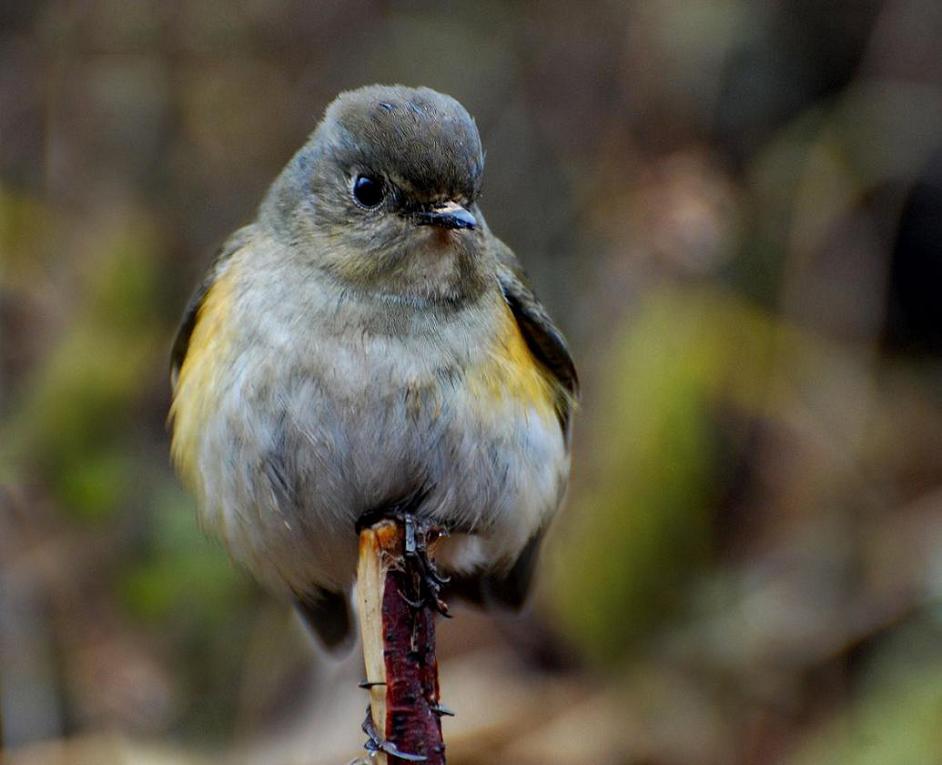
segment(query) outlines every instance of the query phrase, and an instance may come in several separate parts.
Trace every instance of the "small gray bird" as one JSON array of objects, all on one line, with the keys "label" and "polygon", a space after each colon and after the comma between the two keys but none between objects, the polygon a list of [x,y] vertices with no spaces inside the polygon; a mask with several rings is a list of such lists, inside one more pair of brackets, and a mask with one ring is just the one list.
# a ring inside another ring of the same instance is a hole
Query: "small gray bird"
[{"label": "small gray bird", "polygon": [[231,235],[186,309],[172,352],[172,457],[198,499],[202,523],[265,585],[289,596],[328,646],[339,645],[350,631],[349,592],[357,561],[357,519],[402,504],[451,532],[436,551],[438,566],[453,575],[453,591],[473,601],[519,607],[525,598],[541,537],[564,494],[569,472],[570,422],[579,383],[565,340],[534,295],[513,252],[490,232],[477,205],[483,168],[482,144],[473,120],[456,100],[426,88],[372,86],[341,94],[268,191],[255,222]]}]

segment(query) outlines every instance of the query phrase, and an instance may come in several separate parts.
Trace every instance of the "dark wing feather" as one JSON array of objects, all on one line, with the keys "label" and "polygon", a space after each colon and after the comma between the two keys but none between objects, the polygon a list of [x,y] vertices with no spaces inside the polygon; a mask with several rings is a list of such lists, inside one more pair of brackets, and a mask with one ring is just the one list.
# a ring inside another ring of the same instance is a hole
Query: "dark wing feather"
[{"label": "dark wing feather", "polygon": [[339,653],[351,645],[352,626],[349,599],[345,593],[334,592],[314,586],[311,590],[295,597],[295,606],[309,628],[316,633],[326,648]]},{"label": "dark wing feather", "polygon": [[245,227],[233,233],[217,252],[209,269],[187,304],[172,347],[170,370],[172,383],[175,387],[178,375],[186,356],[190,340],[198,318],[200,307],[214,282],[233,254],[246,244],[250,237],[250,227]]},{"label": "dark wing feather", "polygon": [[526,602],[539,554],[543,536],[542,529],[531,538],[510,569],[505,572],[486,571],[463,575],[453,575],[445,587],[443,595],[446,601],[452,597],[457,597],[476,606],[520,611]]},{"label": "dark wing feather", "polygon": [[517,322],[521,332],[532,354],[550,373],[559,387],[556,405],[561,425],[568,442],[572,410],[578,395],[579,385],[578,376],[565,339],[529,285],[525,272],[513,252],[499,240],[495,240],[499,264],[498,277],[504,296]]}]

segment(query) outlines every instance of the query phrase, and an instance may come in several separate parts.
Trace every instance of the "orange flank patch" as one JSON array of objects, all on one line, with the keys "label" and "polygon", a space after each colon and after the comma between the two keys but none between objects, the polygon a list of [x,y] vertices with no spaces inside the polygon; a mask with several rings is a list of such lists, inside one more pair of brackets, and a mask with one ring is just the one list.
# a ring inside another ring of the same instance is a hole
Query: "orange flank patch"
[{"label": "orange flank patch", "polygon": [[234,262],[228,267],[209,289],[199,309],[186,354],[175,387],[171,409],[172,431],[171,455],[185,481],[196,490],[200,487],[198,460],[200,438],[207,419],[216,408],[216,401],[224,386],[223,371],[232,335],[228,318],[232,302],[234,286]]},{"label": "orange flank patch", "polygon": [[495,401],[509,398],[528,405],[547,418],[554,416],[557,393],[551,376],[537,361],[531,352],[509,307],[502,303],[504,314],[499,335],[492,346],[485,362],[468,372],[467,379],[471,393],[483,402]]}]

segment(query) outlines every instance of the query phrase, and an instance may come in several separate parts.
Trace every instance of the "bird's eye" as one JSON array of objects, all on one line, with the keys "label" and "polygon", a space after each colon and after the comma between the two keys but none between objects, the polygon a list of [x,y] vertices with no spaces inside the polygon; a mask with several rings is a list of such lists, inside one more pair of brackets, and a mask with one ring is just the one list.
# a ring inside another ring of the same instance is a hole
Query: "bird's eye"
[{"label": "bird's eye", "polygon": [[354,182],[353,189],[353,194],[356,201],[361,205],[368,208],[372,208],[377,206],[384,200],[386,192],[385,185],[382,179],[367,175],[358,175]]}]

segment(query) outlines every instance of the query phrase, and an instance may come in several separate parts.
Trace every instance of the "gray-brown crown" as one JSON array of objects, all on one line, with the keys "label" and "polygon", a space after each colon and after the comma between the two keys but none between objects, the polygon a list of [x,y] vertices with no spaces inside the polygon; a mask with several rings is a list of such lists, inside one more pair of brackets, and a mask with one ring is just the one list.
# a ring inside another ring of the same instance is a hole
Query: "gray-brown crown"
[{"label": "gray-brown crown", "polygon": [[463,106],[454,99],[430,89],[374,85],[343,93],[329,106],[313,140],[328,150],[347,171],[382,174],[407,191],[419,197],[473,200],[478,193],[483,169],[483,151],[475,123]]}]

